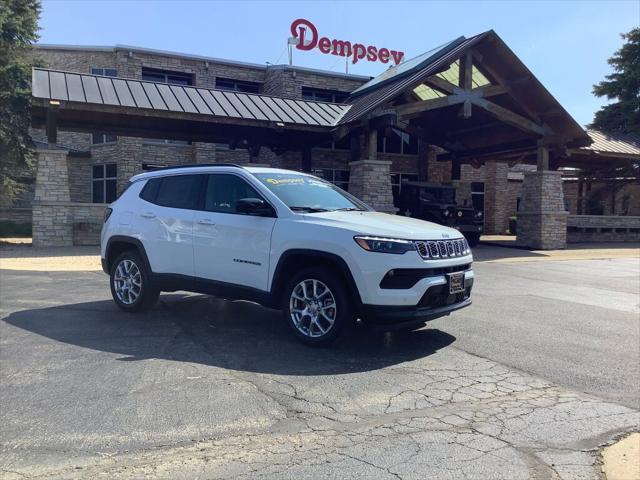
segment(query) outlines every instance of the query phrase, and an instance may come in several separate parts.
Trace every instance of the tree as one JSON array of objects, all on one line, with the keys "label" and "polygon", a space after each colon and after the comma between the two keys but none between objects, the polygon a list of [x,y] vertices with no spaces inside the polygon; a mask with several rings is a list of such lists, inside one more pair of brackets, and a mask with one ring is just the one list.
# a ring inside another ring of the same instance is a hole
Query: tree
[{"label": "tree", "polygon": [[614,73],[606,76],[605,80],[593,86],[593,93],[598,97],[605,97],[610,100],[616,99],[618,101],[605,106],[595,113],[594,122],[588,127],[607,132],[616,132],[640,134],[640,28],[635,28],[628,33],[620,35],[627,42],[607,61],[614,68]]},{"label": "tree", "polygon": [[10,204],[23,188],[18,179],[28,173],[31,168],[33,156],[33,148],[29,133],[30,117],[30,90],[31,68],[34,62],[32,45],[38,38],[38,22],[40,11],[40,0],[0,0],[0,204]]}]

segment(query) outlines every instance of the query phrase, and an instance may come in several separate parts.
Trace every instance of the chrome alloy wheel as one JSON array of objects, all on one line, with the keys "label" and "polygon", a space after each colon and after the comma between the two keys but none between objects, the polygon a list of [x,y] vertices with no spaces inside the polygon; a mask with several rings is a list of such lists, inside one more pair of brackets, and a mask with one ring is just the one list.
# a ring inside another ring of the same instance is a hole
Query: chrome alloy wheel
[{"label": "chrome alloy wheel", "polygon": [[118,298],[123,304],[130,305],[134,304],[141,294],[142,286],[141,274],[139,268],[132,260],[125,259],[120,262],[116,268],[113,279],[115,292]]},{"label": "chrome alloy wheel", "polygon": [[293,289],[290,298],[290,303],[289,307],[291,319],[298,330],[305,336],[315,338],[325,335],[333,326],[335,322],[337,313],[335,299],[333,294],[329,288],[321,281],[313,279],[306,279],[297,284]]}]

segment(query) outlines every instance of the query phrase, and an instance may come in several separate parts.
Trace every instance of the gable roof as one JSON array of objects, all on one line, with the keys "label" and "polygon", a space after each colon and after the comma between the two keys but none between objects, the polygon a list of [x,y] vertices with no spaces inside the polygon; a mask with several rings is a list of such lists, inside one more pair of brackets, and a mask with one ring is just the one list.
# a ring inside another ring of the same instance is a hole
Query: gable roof
[{"label": "gable roof", "polygon": [[376,108],[393,99],[403,92],[415,86],[431,75],[436,73],[451,63],[469,48],[478,42],[490,32],[486,32],[467,39],[461,37],[441,47],[434,52],[430,51],[407,62],[411,62],[408,68],[399,71],[394,75],[390,75],[388,71],[376,77],[352,93],[348,101],[353,107],[339,120],[340,125],[359,119]]},{"label": "gable roof", "polygon": [[474,49],[482,59],[482,64],[492,64],[509,78],[518,79],[513,85],[509,85],[510,94],[515,101],[527,106],[529,110],[535,110],[539,117],[538,121],[549,124],[554,133],[577,146],[588,145],[591,140],[583,129],[493,30],[490,30],[468,38],[462,37],[408,61],[406,66],[384,72],[353,92],[348,102],[352,106],[339,120],[338,124],[345,124],[365,118],[373,111],[420,85],[429,77],[442,72],[469,50]]}]

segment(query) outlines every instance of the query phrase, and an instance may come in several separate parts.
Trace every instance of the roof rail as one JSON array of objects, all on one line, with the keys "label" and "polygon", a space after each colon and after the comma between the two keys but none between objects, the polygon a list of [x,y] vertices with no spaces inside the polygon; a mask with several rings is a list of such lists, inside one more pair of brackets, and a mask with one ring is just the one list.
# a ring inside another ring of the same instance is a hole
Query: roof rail
[{"label": "roof rail", "polygon": [[149,171],[164,171],[168,170],[188,168],[203,167],[228,167],[245,168],[240,165],[231,163],[202,163],[200,164],[190,164],[171,166],[155,168]]}]

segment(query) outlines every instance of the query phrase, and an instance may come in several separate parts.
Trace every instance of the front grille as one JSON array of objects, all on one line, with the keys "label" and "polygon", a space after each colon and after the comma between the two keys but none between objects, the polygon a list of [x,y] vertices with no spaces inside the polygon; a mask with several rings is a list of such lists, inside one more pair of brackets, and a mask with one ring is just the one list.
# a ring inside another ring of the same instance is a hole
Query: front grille
[{"label": "front grille", "polygon": [[457,239],[453,240],[440,240],[418,241],[414,242],[417,252],[424,259],[440,259],[453,258],[467,255],[470,253],[470,249],[465,239]]}]

